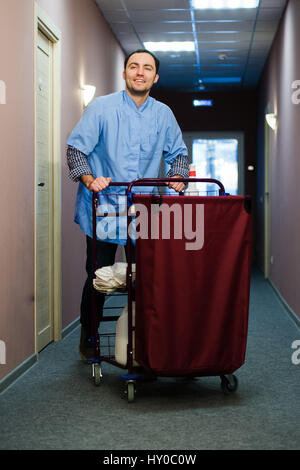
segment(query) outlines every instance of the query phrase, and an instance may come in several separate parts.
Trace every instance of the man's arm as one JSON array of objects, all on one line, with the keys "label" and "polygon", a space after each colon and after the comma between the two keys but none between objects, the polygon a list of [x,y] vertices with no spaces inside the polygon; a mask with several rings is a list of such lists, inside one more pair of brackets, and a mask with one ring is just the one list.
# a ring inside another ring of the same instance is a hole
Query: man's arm
[{"label": "man's arm", "polygon": [[69,176],[74,182],[78,182],[81,178],[81,176],[86,175],[93,175],[87,159],[86,155],[74,147],[68,145],[67,152],[67,162],[69,169]]},{"label": "man's arm", "polygon": [[97,178],[93,176],[85,154],[84,154],[74,147],[68,145],[67,152],[67,161],[69,169],[69,176],[72,180],[76,182],[81,181],[90,191],[94,191],[98,192],[104,189],[110,184],[111,178],[106,178],[102,176]]},{"label": "man's arm", "polygon": [[[179,155],[172,163],[168,172],[166,176],[172,178],[172,177],[177,178],[181,177],[184,178],[188,178],[189,176],[189,168],[188,157],[186,156]],[[184,190],[185,184],[183,183],[177,182],[173,182],[175,183],[168,183],[168,187],[175,190],[175,191],[180,192]]]},{"label": "man's arm", "polygon": [[[69,176],[73,181],[78,182],[80,179],[86,187],[91,191],[99,191],[106,188],[109,184],[112,178],[101,177],[97,178],[93,176],[85,154],[84,154],[74,147],[68,145],[67,152],[67,161],[69,169]],[[169,177],[180,177],[187,178],[189,175],[188,157],[179,155],[172,164],[166,176]],[[179,192],[184,189],[184,183],[173,182],[168,184],[169,187]]]}]

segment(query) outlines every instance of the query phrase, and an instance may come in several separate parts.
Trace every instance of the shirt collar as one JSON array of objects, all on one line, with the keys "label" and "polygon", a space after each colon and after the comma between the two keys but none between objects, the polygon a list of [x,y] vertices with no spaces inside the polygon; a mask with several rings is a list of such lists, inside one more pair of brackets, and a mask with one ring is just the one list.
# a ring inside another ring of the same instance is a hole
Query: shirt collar
[{"label": "shirt collar", "polygon": [[136,111],[138,112],[142,112],[147,108],[150,103],[152,99],[149,94],[145,102],[138,108],[135,102],[129,95],[126,91],[127,90],[123,90],[123,97],[124,101]]}]

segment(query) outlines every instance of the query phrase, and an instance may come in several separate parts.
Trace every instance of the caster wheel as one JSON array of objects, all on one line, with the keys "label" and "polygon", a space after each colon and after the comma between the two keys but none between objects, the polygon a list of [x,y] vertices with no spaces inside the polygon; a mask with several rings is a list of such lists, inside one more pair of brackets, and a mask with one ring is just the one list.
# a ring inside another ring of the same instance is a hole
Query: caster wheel
[{"label": "caster wheel", "polygon": [[100,385],[102,376],[100,364],[94,363],[96,364],[92,364],[92,373],[94,381],[95,386],[99,386]]},{"label": "caster wheel", "polygon": [[135,394],[136,392],[135,383],[131,381],[130,380],[127,384],[127,399],[128,403],[133,403],[135,400]]},{"label": "caster wheel", "polygon": [[228,395],[235,392],[238,388],[238,380],[235,375],[229,374],[231,375],[227,375],[221,376],[221,388],[224,394],[227,395]]}]

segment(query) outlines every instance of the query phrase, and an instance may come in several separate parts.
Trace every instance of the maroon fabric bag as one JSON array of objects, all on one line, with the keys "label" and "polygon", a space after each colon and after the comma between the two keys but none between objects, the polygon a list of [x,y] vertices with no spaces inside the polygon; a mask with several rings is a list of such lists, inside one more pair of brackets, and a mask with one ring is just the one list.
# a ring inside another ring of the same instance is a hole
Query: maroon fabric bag
[{"label": "maroon fabric bag", "polygon": [[[134,195],[137,235],[143,235],[136,239],[136,289],[135,358],[142,366],[160,376],[182,376],[192,374],[200,376],[231,374],[243,364],[245,359],[248,319],[251,259],[251,216],[246,209],[246,198],[238,196],[226,196],[216,197],[168,196],[156,197],[144,195]],[[170,239],[168,239],[168,213],[170,222]],[[143,218],[138,208],[142,206]],[[191,240],[194,231],[195,241]],[[183,235],[180,239],[180,230]]]}]

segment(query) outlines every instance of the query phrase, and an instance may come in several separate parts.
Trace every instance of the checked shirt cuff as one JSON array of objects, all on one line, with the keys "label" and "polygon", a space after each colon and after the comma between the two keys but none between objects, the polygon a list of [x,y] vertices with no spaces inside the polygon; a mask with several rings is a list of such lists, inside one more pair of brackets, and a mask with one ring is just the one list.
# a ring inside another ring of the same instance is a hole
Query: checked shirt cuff
[{"label": "checked shirt cuff", "polygon": [[88,163],[86,155],[81,152],[77,149],[71,146],[68,146],[67,151],[67,161],[69,169],[69,177],[75,182],[79,182],[81,175],[87,175],[92,174],[91,168]]},{"label": "checked shirt cuff", "polygon": [[189,166],[188,157],[186,156],[179,155],[174,161],[171,165],[170,169],[167,174],[166,177],[172,177],[176,175],[180,175],[184,178],[188,178],[189,176]]}]

